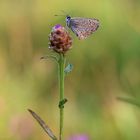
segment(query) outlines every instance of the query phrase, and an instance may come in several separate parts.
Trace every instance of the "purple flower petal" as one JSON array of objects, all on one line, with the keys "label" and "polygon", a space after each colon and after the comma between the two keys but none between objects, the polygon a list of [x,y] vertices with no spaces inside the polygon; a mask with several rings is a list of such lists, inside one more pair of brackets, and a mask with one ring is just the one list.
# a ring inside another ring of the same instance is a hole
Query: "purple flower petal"
[{"label": "purple flower petal", "polygon": [[76,136],[72,136],[69,140],[89,140],[88,136],[86,135],[74,135]]},{"label": "purple flower petal", "polygon": [[59,25],[61,24],[57,24],[57,26],[56,24],[54,28],[57,29],[63,26]]}]

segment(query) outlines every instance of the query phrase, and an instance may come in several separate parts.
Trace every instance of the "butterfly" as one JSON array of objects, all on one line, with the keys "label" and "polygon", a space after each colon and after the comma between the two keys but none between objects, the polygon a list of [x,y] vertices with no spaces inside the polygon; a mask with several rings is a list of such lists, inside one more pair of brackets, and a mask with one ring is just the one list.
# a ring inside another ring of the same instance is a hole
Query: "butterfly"
[{"label": "butterfly", "polygon": [[99,25],[99,20],[94,18],[89,18],[75,17],[71,18],[70,16],[66,16],[66,23],[69,28],[73,31],[80,40],[85,39],[90,35],[96,31],[98,29]]}]

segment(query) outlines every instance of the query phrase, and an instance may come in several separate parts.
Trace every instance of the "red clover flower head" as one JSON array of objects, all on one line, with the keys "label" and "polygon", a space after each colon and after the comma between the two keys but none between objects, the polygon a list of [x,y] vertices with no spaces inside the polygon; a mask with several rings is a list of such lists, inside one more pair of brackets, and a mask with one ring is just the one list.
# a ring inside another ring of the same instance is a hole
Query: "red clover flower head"
[{"label": "red clover flower head", "polygon": [[55,52],[65,54],[68,50],[72,48],[72,39],[68,32],[64,27],[59,24],[58,24],[53,27],[51,32],[49,36],[49,48],[55,51]]}]

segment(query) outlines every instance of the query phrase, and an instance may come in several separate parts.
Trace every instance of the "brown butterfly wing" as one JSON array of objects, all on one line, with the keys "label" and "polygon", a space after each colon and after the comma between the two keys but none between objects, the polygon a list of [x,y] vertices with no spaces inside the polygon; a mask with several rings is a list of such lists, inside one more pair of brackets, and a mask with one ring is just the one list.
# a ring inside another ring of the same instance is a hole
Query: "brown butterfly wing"
[{"label": "brown butterfly wing", "polygon": [[87,38],[87,37],[97,30],[99,26],[99,21],[97,19],[87,18],[83,18],[75,17],[77,18],[72,18],[70,22],[70,27],[73,32],[77,35],[80,40],[83,39]]}]

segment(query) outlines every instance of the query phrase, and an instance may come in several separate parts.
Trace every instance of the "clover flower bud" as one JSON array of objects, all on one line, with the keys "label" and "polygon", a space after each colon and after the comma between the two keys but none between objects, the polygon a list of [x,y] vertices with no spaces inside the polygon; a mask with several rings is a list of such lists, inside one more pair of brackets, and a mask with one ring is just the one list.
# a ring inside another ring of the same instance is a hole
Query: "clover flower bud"
[{"label": "clover flower bud", "polygon": [[68,50],[72,48],[72,39],[67,30],[62,26],[58,24],[53,27],[51,32],[49,36],[49,48],[54,50],[55,52],[65,54]]}]

